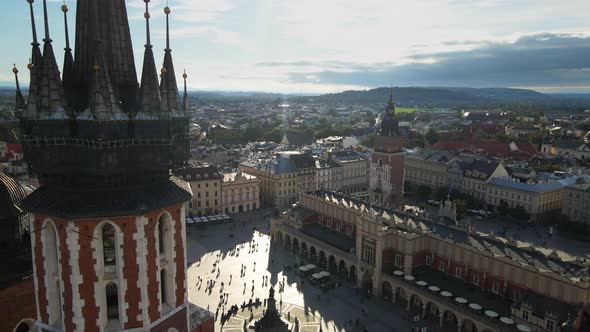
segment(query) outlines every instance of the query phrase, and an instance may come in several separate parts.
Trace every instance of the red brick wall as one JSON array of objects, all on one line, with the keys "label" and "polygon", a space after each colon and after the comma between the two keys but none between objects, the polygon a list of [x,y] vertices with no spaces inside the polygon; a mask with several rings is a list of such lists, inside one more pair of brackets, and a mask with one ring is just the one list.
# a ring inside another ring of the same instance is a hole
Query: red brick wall
[{"label": "red brick wall", "polygon": [[46,217],[36,215],[34,220],[35,226],[34,225],[35,235],[35,249],[33,255],[34,262],[35,266],[38,286],[38,292],[37,294],[39,306],[40,320],[48,324],[49,316],[47,309],[48,300],[47,299],[47,289],[44,278],[45,274],[43,252],[42,233],[43,221]]},{"label": "red brick wall", "polygon": [[187,315],[186,308],[184,308],[155,327],[151,329],[151,332],[167,332],[169,328],[176,328],[180,332],[187,332]]},{"label": "red brick wall", "polygon": [[[63,294],[63,313],[70,313],[63,316],[66,331],[74,331],[73,315],[71,314],[73,311],[73,305],[72,301],[73,297],[73,293],[71,285],[71,279],[72,269],[70,265],[70,252],[67,243],[67,221],[63,220],[55,221],[55,227],[56,225],[59,241],[59,245],[61,273],[61,278],[63,286],[62,292]],[[83,238],[83,235],[79,236]]]},{"label": "red brick wall", "polygon": [[176,256],[175,260],[176,268],[176,306],[179,306],[183,304],[186,291],[185,286],[185,278],[186,280],[185,271],[186,271],[183,241],[182,234],[183,236],[182,223],[180,213],[181,205],[176,205],[178,206],[171,207],[169,212],[170,212],[174,221],[175,231],[175,239],[174,237]]},{"label": "red brick wall", "polygon": [[80,234],[79,241],[80,248],[79,255],[79,261],[85,264],[79,264],[81,274],[83,281],[79,286],[80,297],[84,303],[82,310],[82,314],[84,318],[85,331],[94,332],[99,331],[97,323],[99,311],[96,302],[94,284],[97,280],[95,269],[96,260],[93,256],[95,250],[92,248],[91,243],[93,239],[89,235],[94,233],[96,221],[83,221],[77,222],[81,233],[88,234],[88,235]]},{"label": "red brick wall", "polygon": [[0,290],[0,310],[1,314],[0,325],[0,331],[13,331],[13,330],[21,320],[26,319],[36,320],[34,282],[32,278],[28,280],[20,281],[10,285]]},{"label": "red brick wall", "polygon": [[158,280],[157,261],[158,255],[157,251],[156,238],[155,234],[157,225],[157,220],[159,213],[155,212],[145,216],[149,218],[149,222],[145,227],[146,230],[147,248],[148,294],[149,301],[148,310],[148,315],[151,321],[155,321],[160,317],[159,306],[159,292],[160,286]]},{"label": "red brick wall", "polygon": [[214,320],[215,319],[211,318],[210,319],[204,322],[198,327],[192,330],[191,332],[214,332]]}]

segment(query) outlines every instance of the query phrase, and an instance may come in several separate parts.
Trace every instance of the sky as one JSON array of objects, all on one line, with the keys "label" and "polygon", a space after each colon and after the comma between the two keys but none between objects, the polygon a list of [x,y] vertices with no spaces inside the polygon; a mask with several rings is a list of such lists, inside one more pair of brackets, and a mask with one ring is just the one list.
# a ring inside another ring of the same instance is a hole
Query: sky
[{"label": "sky", "polygon": [[[292,93],[322,93],[364,89],[382,86],[430,86],[509,87],[527,88],[543,92],[569,92],[590,93],[590,0],[272,0],[168,0],[171,8],[171,46],[179,80],[183,69],[187,69],[189,90],[257,91]],[[15,62],[21,72],[21,81],[27,83],[26,66],[30,55],[31,29],[27,0],[1,0],[0,5],[0,32],[3,45],[0,51],[0,82],[13,82],[11,67]],[[144,0],[127,0],[136,65],[140,74],[145,37]],[[162,12],[167,0],[152,0],[150,4],[152,39],[157,63],[161,63],[165,46],[165,18]],[[58,62],[62,63],[64,43],[63,15],[60,9],[63,0],[48,0],[50,32]],[[34,4],[38,32],[41,40],[43,31],[42,0],[36,0]],[[71,38],[74,42],[75,0],[68,0]]]}]

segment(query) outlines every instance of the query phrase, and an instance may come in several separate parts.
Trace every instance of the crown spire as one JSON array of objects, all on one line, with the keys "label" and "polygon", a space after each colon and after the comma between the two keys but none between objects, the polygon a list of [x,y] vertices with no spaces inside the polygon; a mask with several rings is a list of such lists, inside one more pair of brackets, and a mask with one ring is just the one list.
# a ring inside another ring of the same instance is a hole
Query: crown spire
[{"label": "crown spire", "polygon": [[[171,12],[171,8],[167,6],[163,9],[166,16],[166,46],[164,59],[163,66],[166,72],[162,77],[161,85],[163,85],[165,79],[165,86],[166,94],[161,96],[161,98],[166,98],[167,108],[171,111],[175,111],[179,110],[179,95],[174,66],[171,53],[172,51],[170,47],[169,22],[169,16]],[[159,87],[162,91],[163,86]]]},{"label": "crown spire", "polygon": [[149,4],[150,0],[144,0],[146,10],[144,16],[146,20],[146,41],[143,66],[140,91],[140,100],[139,111],[144,114],[155,113],[159,113],[161,105],[158,83],[158,77],[150,38],[149,23],[150,16],[149,11]]},{"label": "crown spire", "polygon": [[[36,70],[39,75],[38,107],[40,113],[51,118],[61,118],[68,117],[64,110],[65,102],[64,93],[59,71],[52,46],[49,31],[49,25],[47,11],[47,0],[43,0],[45,24],[45,33],[43,57],[40,66]],[[33,63],[34,67],[37,64]]]},{"label": "crown spire", "polygon": [[37,34],[33,4],[35,0],[26,0],[29,4],[32,30],[32,46],[31,57],[29,60],[28,68],[30,72],[29,90],[27,108],[27,115],[33,116],[37,114],[37,97],[39,85],[39,71],[42,60],[42,55],[40,49]]},{"label": "crown spire", "polygon": [[51,42],[49,28],[48,16],[47,5],[47,1],[45,0],[43,0],[44,21],[44,25],[45,37],[43,41],[46,42]]},{"label": "crown spire", "polygon": [[66,5],[64,0],[64,4],[60,7],[63,13],[64,18],[65,36],[65,41],[66,45],[65,49],[64,60],[62,78],[62,82],[67,94],[69,95],[71,88],[72,83],[74,79],[74,62],[72,52],[70,45],[69,36],[68,22],[67,18],[68,6]]},{"label": "crown spire", "polygon": [[26,108],[26,104],[23,96],[21,92],[20,87],[18,76],[18,72],[19,72],[15,64],[12,70],[15,77],[16,89],[16,100],[15,107],[16,113],[20,113],[21,112]]},{"label": "crown spire", "polygon": [[33,6],[34,0],[27,0],[29,4],[30,8],[30,14],[31,18],[32,30],[33,40],[32,45],[39,45],[37,37],[37,34],[35,22],[34,11]]},{"label": "crown spire", "polygon": [[187,111],[188,96],[187,91],[187,77],[186,70],[184,70],[183,77],[184,82],[184,86],[183,105],[183,111]]}]

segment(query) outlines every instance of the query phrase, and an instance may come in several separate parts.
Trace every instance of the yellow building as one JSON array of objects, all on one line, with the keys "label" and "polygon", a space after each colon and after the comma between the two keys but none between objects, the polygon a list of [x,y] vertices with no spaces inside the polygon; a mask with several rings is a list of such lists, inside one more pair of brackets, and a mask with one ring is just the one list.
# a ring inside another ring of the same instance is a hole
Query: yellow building
[{"label": "yellow building", "polygon": [[260,185],[261,181],[255,176],[238,171],[238,172],[224,174],[222,186],[222,199],[223,212],[227,214],[257,210],[260,206]]},{"label": "yellow building", "polygon": [[186,203],[186,214],[190,217],[197,217],[213,215],[222,213],[222,200],[221,194],[223,177],[214,166],[204,166],[200,167],[190,167],[175,171],[178,177],[183,180],[189,183],[193,194],[192,200]]}]

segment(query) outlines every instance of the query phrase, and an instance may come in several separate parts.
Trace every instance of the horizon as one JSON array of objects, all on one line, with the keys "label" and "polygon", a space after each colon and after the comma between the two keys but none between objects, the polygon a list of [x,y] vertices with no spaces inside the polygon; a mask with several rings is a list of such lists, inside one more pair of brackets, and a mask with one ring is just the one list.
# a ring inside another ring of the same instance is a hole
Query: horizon
[{"label": "horizon", "polygon": [[[161,63],[164,45],[164,7],[168,1],[171,8],[171,44],[178,77],[186,67],[189,77],[188,82],[190,90],[258,92],[293,94],[322,94],[389,86],[431,87],[485,87],[522,88],[544,93],[590,93],[590,24],[583,13],[590,11],[590,5],[587,1],[575,0],[566,5],[545,1],[524,0],[516,4],[505,1],[479,1],[451,0],[444,2],[407,3],[402,1],[371,0],[363,4],[342,0],[335,5],[306,0],[298,4],[283,3],[279,1],[205,0],[197,2],[189,0],[151,0],[150,7],[152,36],[157,64]],[[23,85],[27,85],[26,65],[29,59],[31,32],[28,5],[24,0],[21,4],[2,2],[0,9],[13,13],[1,23],[9,47],[0,56],[0,62],[5,64],[7,70],[0,73],[0,83],[15,85],[10,70],[14,62],[22,73],[19,77]],[[65,2],[69,7],[68,19],[70,34],[70,42],[74,42],[76,5],[74,0],[48,0],[50,32],[58,63],[63,63],[64,32],[61,4]],[[143,18],[143,0],[128,0],[127,5],[138,75],[141,71],[145,26]],[[38,36],[42,39],[42,0],[34,3]],[[527,11],[532,5],[537,9],[533,12]],[[547,20],[545,14],[551,14],[551,20]]]}]

